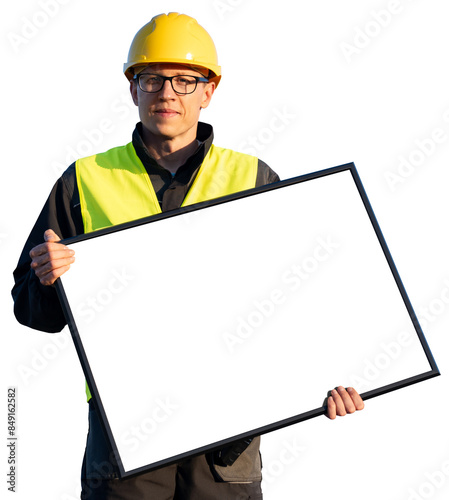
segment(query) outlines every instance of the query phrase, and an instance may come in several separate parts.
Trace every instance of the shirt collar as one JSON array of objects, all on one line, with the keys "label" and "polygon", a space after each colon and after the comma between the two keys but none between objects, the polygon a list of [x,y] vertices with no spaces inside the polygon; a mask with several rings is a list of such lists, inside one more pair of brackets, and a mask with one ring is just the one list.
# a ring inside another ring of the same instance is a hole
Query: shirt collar
[{"label": "shirt collar", "polygon": [[[200,143],[197,149],[178,170],[184,169],[189,166],[194,170],[202,163],[212,144],[213,140],[213,127],[207,123],[199,122],[197,129],[197,134],[196,138]],[[142,139],[142,122],[137,123],[132,136],[132,140],[134,148],[138,156],[148,173],[163,175],[167,170],[160,166],[154,158],[149,152]]]}]

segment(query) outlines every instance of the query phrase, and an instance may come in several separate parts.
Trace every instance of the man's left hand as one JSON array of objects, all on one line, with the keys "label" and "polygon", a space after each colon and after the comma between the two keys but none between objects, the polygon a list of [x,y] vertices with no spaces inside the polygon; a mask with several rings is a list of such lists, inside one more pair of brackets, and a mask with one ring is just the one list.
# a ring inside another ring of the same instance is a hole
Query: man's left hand
[{"label": "man's left hand", "polygon": [[330,395],[327,400],[327,411],[326,416],[332,420],[336,418],[336,416],[344,416],[348,413],[353,413],[364,408],[364,402],[356,390],[351,387],[346,388],[340,386],[336,389],[332,390]]}]

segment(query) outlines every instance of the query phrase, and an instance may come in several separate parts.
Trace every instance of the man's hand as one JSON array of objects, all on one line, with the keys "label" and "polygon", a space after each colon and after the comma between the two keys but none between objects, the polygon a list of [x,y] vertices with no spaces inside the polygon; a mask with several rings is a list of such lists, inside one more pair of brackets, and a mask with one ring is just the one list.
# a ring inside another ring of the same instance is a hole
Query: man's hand
[{"label": "man's hand", "polygon": [[358,410],[362,410],[364,407],[364,403],[362,399],[355,389],[351,387],[346,388],[340,386],[336,389],[332,390],[330,395],[327,400],[327,411],[326,416],[332,420],[336,418],[336,416],[344,416],[348,413],[353,413]]},{"label": "man's hand", "polygon": [[53,230],[49,229],[44,233],[44,238],[45,242],[33,248],[29,254],[32,260],[30,268],[34,269],[36,275],[39,279],[41,284],[49,286],[54,284],[56,280],[69,269],[71,264],[75,261],[74,251],[59,243],[60,239]]}]

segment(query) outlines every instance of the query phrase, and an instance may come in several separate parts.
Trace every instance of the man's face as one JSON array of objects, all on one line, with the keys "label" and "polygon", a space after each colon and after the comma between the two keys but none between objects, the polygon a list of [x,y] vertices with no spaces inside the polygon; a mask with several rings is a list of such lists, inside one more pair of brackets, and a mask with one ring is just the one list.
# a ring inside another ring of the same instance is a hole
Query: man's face
[{"label": "man's face", "polygon": [[[215,83],[198,83],[196,90],[193,94],[179,95],[174,91],[169,81],[165,81],[163,88],[157,93],[145,93],[139,87],[136,81],[131,80],[131,92],[134,103],[138,106],[140,119],[147,133],[158,139],[178,139],[183,143],[187,144],[195,139],[200,110],[208,106],[215,88]],[[164,63],[150,65],[138,73],[152,73],[164,76],[187,75],[201,77],[205,76],[185,65]]]}]

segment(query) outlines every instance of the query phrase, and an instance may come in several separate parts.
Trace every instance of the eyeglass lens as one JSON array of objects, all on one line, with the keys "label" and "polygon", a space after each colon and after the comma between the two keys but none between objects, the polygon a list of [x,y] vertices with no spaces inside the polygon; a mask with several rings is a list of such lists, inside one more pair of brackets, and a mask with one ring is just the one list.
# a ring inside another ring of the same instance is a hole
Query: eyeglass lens
[{"label": "eyeglass lens", "polygon": [[144,74],[139,76],[139,84],[142,91],[153,93],[161,90],[166,80],[170,80],[174,91],[180,94],[187,94],[195,91],[197,84],[197,80],[195,77],[186,75],[179,75],[171,77],[164,77],[160,75],[152,74]]}]

